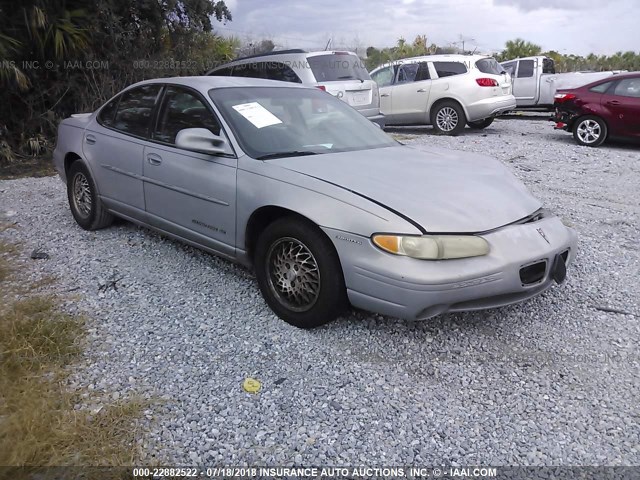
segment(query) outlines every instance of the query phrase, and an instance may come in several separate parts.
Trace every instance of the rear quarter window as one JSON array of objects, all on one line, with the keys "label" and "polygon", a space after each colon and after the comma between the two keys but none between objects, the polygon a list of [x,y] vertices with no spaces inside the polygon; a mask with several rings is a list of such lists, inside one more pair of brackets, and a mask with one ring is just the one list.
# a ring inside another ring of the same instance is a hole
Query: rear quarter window
[{"label": "rear quarter window", "polygon": [[589,89],[591,92],[600,93],[604,93],[608,90],[612,83],[613,82],[609,81],[595,86]]},{"label": "rear quarter window", "polygon": [[457,75],[467,73],[467,67],[463,63],[459,62],[433,62],[433,64],[437,73],[439,78]]},{"label": "rear quarter window", "polygon": [[112,126],[113,124],[115,113],[121,96],[117,96],[117,97],[113,99],[103,107],[98,116],[98,121],[103,125],[108,126]]},{"label": "rear quarter window", "polygon": [[232,74],[232,67],[226,67],[221,69],[214,71],[209,74],[211,76],[231,76]]},{"label": "rear quarter window", "polygon": [[499,75],[506,71],[504,69],[494,58],[485,58],[477,61],[476,66],[481,73]]},{"label": "rear quarter window", "polygon": [[264,62],[263,66],[264,70],[264,78],[275,80],[288,82],[295,83],[303,83],[299,77],[290,66],[284,63],[280,62]]}]

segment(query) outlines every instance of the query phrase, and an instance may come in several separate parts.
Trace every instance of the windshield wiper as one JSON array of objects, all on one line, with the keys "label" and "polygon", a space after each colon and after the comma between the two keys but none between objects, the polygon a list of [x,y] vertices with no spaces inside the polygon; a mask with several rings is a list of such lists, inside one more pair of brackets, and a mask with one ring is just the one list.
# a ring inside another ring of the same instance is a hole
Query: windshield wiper
[{"label": "windshield wiper", "polygon": [[263,155],[256,157],[259,160],[263,160],[279,158],[287,157],[300,156],[316,155],[318,152],[308,151],[286,151],[282,152],[277,152]]}]

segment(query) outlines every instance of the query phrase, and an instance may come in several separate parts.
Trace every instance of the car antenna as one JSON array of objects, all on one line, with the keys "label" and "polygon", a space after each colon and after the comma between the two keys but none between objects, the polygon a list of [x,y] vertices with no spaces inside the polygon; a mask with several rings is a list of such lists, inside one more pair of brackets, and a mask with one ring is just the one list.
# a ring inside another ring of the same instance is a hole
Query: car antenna
[{"label": "car antenna", "polygon": [[332,39],[333,38],[329,38],[329,39],[326,45],[324,50],[326,50],[324,51],[328,50],[329,46],[331,45]]}]

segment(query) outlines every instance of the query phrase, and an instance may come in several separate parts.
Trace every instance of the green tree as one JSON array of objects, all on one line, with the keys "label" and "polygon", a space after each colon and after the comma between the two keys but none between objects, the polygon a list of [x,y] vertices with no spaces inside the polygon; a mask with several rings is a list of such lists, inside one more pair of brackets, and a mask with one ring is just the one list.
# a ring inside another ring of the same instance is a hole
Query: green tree
[{"label": "green tree", "polygon": [[500,61],[508,60],[525,57],[540,55],[543,49],[538,45],[524,40],[520,38],[515,38],[517,39],[507,41],[505,44],[505,48],[500,55]]},{"label": "green tree", "polygon": [[[18,3],[8,0],[0,0],[0,105],[0,141],[5,158],[16,157],[8,149],[29,154],[42,151],[40,147],[32,148],[34,138],[42,139],[47,148],[52,145],[58,121],[72,113],[93,110],[125,86],[143,79],[167,76],[202,74],[205,69],[218,61],[227,61],[233,58],[237,43],[213,34],[214,21],[231,21],[231,13],[223,1],[199,0],[44,0],[22,0]],[[84,67],[97,64],[99,68]]]}]

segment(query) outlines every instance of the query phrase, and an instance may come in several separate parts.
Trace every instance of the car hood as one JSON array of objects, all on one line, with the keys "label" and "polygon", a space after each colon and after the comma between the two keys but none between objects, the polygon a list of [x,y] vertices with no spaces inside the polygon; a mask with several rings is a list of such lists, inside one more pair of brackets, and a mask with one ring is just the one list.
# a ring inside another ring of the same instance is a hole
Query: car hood
[{"label": "car hood", "polygon": [[497,160],[483,155],[429,147],[420,149],[404,146],[396,146],[386,148],[276,159],[267,162],[333,184],[376,202],[418,224],[427,232],[443,233],[484,232],[517,221],[533,213],[542,205],[511,172]]}]

